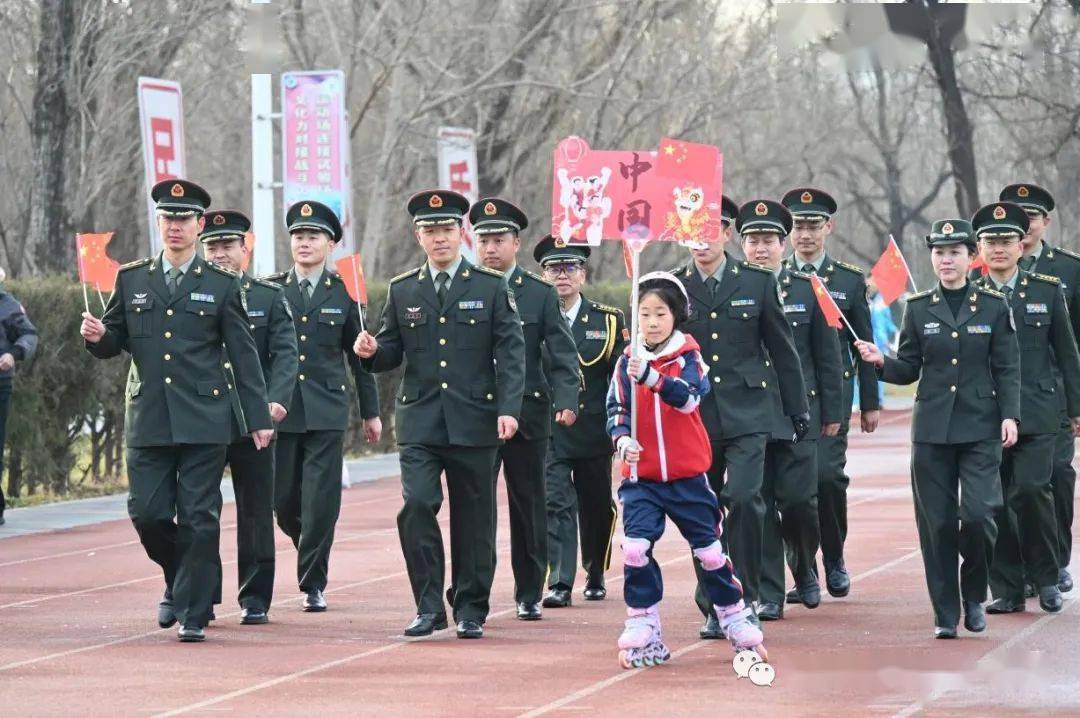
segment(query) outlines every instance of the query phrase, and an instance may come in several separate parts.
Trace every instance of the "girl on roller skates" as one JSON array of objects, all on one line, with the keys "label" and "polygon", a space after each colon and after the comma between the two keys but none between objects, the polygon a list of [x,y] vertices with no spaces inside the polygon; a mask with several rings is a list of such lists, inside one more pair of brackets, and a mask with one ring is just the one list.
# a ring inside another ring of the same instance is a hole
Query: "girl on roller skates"
[{"label": "girl on roller skates", "polygon": [[[663,593],[661,570],[653,555],[653,547],[663,533],[667,516],[674,522],[705,571],[704,583],[725,633],[736,651],[751,649],[767,659],[761,630],[748,620],[749,609],[744,606],[742,588],[719,541],[721,519],[717,499],[707,483],[705,472],[711,464],[711,446],[697,406],[710,389],[707,371],[695,338],[678,330],[689,318],[690,300],[680,280],[666,272],[652,272],[639,280],[638,323],[642,346],[638,357],[632,357],[630,347],[618,360],[607,398],[608,432],[623,463],[623,481],[617,493],[623,508],[624,598],[628,607],[625,628],[618,641],[620,662],[625,669],[661,664],[671,657],[662,639],[658,607]],[[636,442],[631,436],[631,392],[636,392]]]}]

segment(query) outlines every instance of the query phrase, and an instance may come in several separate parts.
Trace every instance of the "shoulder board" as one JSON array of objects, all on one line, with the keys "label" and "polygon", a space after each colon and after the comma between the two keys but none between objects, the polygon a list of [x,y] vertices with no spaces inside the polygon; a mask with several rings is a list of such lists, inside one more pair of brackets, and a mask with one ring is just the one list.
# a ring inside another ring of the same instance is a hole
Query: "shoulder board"
[{"label": "shoulder board", "polygon": [[124,271],[130,269],[144,266],[148,264],[152,261],[151,258],[143,258],[138,260],[137,260],[124,264],[119,267],[119,271]]},{"label": "shoulder board", "polygon": [[1060,285],[1061,281],[1058,277],[1053,276],[1039,273],[1032,272],[1030,275],[1031,277],[1042,281],[1048,283],[1056,285]]},{"label": "shoulder board", "polygon": [[207,260],[206,264],[209,268],[219,273],[232,278],[235,278],[239,276],[238,274],[221,266]]},{"label": "shoulder board", "polygon": [[1080,260],[1080,254],[1073,250],[1062,247],[1054,247],[1054,251],[1065,255],[1077,260]]},{"label": "shoulder board", "polygon": [[788,274],[790,276],[807,282],[811,281],[811,275],[801,272],[794,270],[789,269]]},{"label": "shoulder board", "polygon": [[[266,278],[250,278],[253,284],[277,291],[282,291],[281,287]],[[277,275],[272,275],[276,277]]]},{"label": "shoulder board", "polygon": [[491,269],[482,265],[473,265],[473,269],[478,272],[502,279],[503,273],[496,270]]},{"label": "shoulder board", "polygon": [[677,266],[667,271],[672,274],[678,277],[687,274],[690,268],[692,263],[686,264]]},{"label": "shoulder board", "polygon": [[553,283],[546,280],[540,276],[528,270],[523,270],[523,274],[538,282],[539,282],[547,286],[554,287]]},{"label": "shoulder board", "polygon": [[754,263],[744,260],[743,259],[740,263],[741,266],[745,268],[755,270],[767,274],[773,274],[773,270],[765,266]]},{"label": "shoulder board", "polygon": [[930,296],[934,293],[935,289],[928,289],[907,296],[907,300],[909,303],[914,300],[925,298]]},{"label": "shoulder board", "polygon": [[605,312],[605,313],[621,315],[622,314],[622,310],[606,305],[594,302],[593,303],[593,308],[599,311]]},{"label": "shoulder board", "polygon": [[255,278],[257,281],[274,283],[284,281],[288,275],[288,271],[284,271],[274,274],[270,275],[260,278]]},{"label": "shoulder board", "polygon": [[993,297],[1001,299],[1005,299],[1005,294],[996,290],[983,286],[977,286],[978,291]]},{"label": "shoulder board", "polygon": [[416,275],[420,271],[421,267],[417,267],[412,269],[393,277],[390,281],[391,284],[399,281],[408,277]]},{"label": "shoulder board", "polygon": [[344,283],[344,281],[339,274],[335,271],[327,269],[326,274],[330,279],[335,280],[339,282]]},{"label": "shoulder board", "polygon": [[847,263],[837,260],[833,260],[834,264],[842,268],[859,275],[863,277],[865,273],[863,269],[855,265]]}]

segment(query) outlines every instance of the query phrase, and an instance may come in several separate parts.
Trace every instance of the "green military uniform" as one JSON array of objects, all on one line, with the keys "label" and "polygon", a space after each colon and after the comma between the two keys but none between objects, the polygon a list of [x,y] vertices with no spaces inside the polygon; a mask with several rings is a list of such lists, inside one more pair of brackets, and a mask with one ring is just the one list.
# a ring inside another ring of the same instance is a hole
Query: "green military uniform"
[{"label": "green military uniform", "polygon": [[[352,300],[340,275],[325,267],[314,282],[298,274],[295,268],[265,278],[285,291],[298,341],[298,373],[287,416],[278,427],[274,505],[278,525],[298,550],[297,573],[299,589],[304,593],[322,592],[327,585],[329,557],[341,503],[344,430],[348,427],[350,402],[345,363],[352,372],[362,419],[378,417],[379,402],[374,378],[361,367],[351,348],[361,329],[360,308]],[[334,211],[318,202],[296,202],[285,216],[289,231],[310,228],[329,233],[336,240],[342,235]]]},{"label": "green military uniform", "polygon": [[[1002,420],[1020,417],[1020,354],[1011,315],[1002,293],[968,284],[960,290],[947,290],[940,286],[908,297],[896,358],[886,357],[880,375],[885,382],[905,385],[918,381],[912,420],[912,482],[917,524],[927,583],[939,636],[954,637],[963,602],[969,620],[981,615],[996,534],[994,515],[1003,504],[999,474]],[[936,221],[927,244],[975,244],[970,223],[963,220]]]},{"label": "green military uniform", "polygon": [[[243,622],[263,622],[272,602],[276,555],[273,508],[274,474],[274,442],[265,450],[257,450],[248,433],[236,391],[232,391],[233,419],[232,441],[227,448],[226,461],[231,473],[237,514],[237,537],[238,603],[244,611]],[[240,280],[250,329],[254,337],[267,390],[268,401],[289,408],[297,372],[296,337],[289,308],[283,292],[278,286],[241,273]],[[230,210],[218,210],[206,213],[206,226],[199,239],[204,245],[217,241],[244,241],[244,234],[250,227],[250,220],[242,213]],[[225,366],[231,389],[235,384],[231,364],[226,361]],[[214,603],[221,603],[220,577]]]},{"label": "green military uniform", "polygon": [[[1059,570],[1059,587],[1064,591],[1072,589],[1072,580],[1067,569],[1071,562],[1076,474],[1073,464],[1075,452],[1075,437],[1064,404],[1065,390],[1060,372],[1057,376],[1057,392],[1061,403],[1051,483],[1054,496],[1057,536],[1057,551]],[[1020,260],[1020,266],[1026,270],[1058,278],[1061,282],[1061,286],[1071,318],[1074,336],[1080,340],[1080,254],[1042,242],[1033,254]],[[1052,195],[1043,188],[1029,184],[1015,184],[1002,189],[999,200],[1015,202],[1028,211],[1038,211],[1047,216],[1056,207]]]},{"label": "green military uniform", "polygon": [[[785,416],[797,416],[807,413],[806,392],[792,334],[780,302],[776,278],[771,271],[725,254],[721,277],[710,276],[708,285],[693,261],[673,271],[692,297],[691,315],[683,331],[697,339],[713,385],[710,394],[701,401],[700,411],[712,445],[713,461],[708,473],[709,483],[718,497],[726,518],[722,537],[734,561],[747,604],[758,599],[765,507],[761,493],[766,444],[774,425],[772,393],[778,391]],[[696,601],[704,616],[712,615],[712,605],[702,586],[700,563],[694,562],[698,577]]]},{"label": "green military uniform", "polygon": [[[441,476],[445,470],[450,502],[451,559],[455,570],[453,605],[455,621],[482,624],[488,615],[490,587],[493,579],[494,493],[491,477],[498,446],[498,416],[518,417],[525,385],[525,358],[523,332],[513,299],[500,273],[474,266],[461,259],[442,272],[426,264],[392,279],[377,336],[378,351],[362,364],[372,372],[385,372],[405,363],[404,377],[396,398],[395,421],[402,476],[404,504],[396,520],[419,617],[428,617],[423,633],[445,626],[443,541],[436,516],[443,500]],[[439,190],[419,193],[409,201],[409,210],[416,222],[458,223],[470,204],[457,193]]]},{"label": "green military uniform", "polygon": [[[257,350],[245,315],[239,280],[235,275],[194,255],[187,267],[173,267],[169,278],[162,254],[123,266],[103,317],[106,333],[99,342],[85,344],[92,356],[105,359],[128,351],[132,359],[126,390],[125,437],[129,483],[128,512],[150,558],[162,567],[167,587],[166,601],[172,600],[175,616],[185,628],[203,628],[208,621],[216,582],[221,500],[219,486],[232,424],[228,382],[223,367],[223,349],[236,374],[235,388],[248,431],[271,429],[265,387]],[[157,184],[152,194],[161,212],[199,214],[209,203],[209,196],[198,186],[180,179]]]},{"label": "green military uniform", "polygon": [[[778,277],[785,316],[790,323],[803,374],[810,416],[807,434],[802,440],[793,443],[791,419],[783,412],[778,395],[774,395],[774,428],[766,448],[763,492],[766,508],[760,601],[771,605],[776,617],[782,617],[784,601],[784,557],[786,545],[797,590],[803,595],[803,602],[812,607],[816,605],[820,592],[815,570],[815,559],[820,540],[817,501],[818,482],[817,447],[823,424],[839,423],[844,413],[843,376],[840,342],[836,331],[829,326],[816,300],[810,277],[781,266]],[[790,233],[790,224],[783,233]]]},{"label": "green military uniform", "polygon": [[[539,617],[539,607],[547,570],[547,539],[544,460],[550,436],[553,414],[563,410],[577,411],[577,398],[580,381],[573,338],[559,311],[558,296],[552,284],[516,265],[503,276],[515,299],[525,343],[525,385],[517,434],[499,447],[494,464],[493,482],[497,482],[501,464],[507,486],[511,547],[511,562],[515,584],[515,598],[521,618],[534,619]],[[512,203],[496,198],[482,198],[471,207],[469,217],[473,232],[478,235],[512,232],[516,235],[528,226],[526,215]],[[545,373],[541,355],[542,349],[549,362]]]},{"label": "green military uniform", "polygon": [[[580,530],[581,564],[586,572],[586,585],[591,598],[602,598],[606,592],[604,576],[611,559],[611,543],[617,520],[617,511],[611,489],[611,443],[606,431],[606,392],[616,364],[628,341],[628,333],[622,312],[581,295],[577,307],[563,307],[563,315],[570,321],[582,382],[577,407],[577,421],[570,427],[553,424],[551,441],[544,461],[547,490],[548,588],[553,592],[566,592],[566,603],[574,585],[578,563],[578,538]],[[589,247],[557,246],[553,239],[545,238],[533,252],[539,264],[584,262],[590,252]]]}]

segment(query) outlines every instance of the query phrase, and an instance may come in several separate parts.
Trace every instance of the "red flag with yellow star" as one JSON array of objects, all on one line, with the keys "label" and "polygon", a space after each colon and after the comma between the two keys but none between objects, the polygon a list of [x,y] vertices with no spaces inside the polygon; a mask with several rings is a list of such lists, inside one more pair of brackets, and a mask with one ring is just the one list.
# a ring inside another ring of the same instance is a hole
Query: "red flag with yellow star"
[{"label": "red flag with yellow star", "polygon": [[97,290],[102,292],[114,290],[120,264],[107,256],[106,247],[114,235],[110,233],[80,233],[76,235],[76,241],[79,278],[82,283],[94,285]]},{"label": "red flag with yellow star", "polygon": [[882,297],[883,301],[887,304],[891,304],[906,292],[910,278],[910,271],[895,240],[890,236],[888,246],[871,270],[871,274]]},{"label": "red flag with yellow star", "polygon": [[811,273],[810,278],[817,301],[829,326],[838,329],[843,328],[843,320],[842,313],[835,301],[822,282],[819,276]]},{"label": "red flag with yellow star", "polygon": [[712,187],[716,182],[718,164],[720,160],[719,148],[715,146],[689,142],[663,137],[657,155],[657,173],[662,176],[678,179],[681,183],[696,184],[706,187]]}]

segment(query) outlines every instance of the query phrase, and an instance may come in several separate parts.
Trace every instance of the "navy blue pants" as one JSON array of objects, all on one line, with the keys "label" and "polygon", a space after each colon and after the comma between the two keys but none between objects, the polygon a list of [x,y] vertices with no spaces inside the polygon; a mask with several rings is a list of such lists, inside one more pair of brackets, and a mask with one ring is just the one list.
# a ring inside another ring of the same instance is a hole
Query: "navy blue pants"
[{"label": "navy blue pants", "polygon": [[702,584],[713,605],[728,606],[742,599],[742,588],[734,573],[730,558],[723,554],[719,541],[721,519],[716,496],[708,486],[706,475],[664,483],[646,481],[632,482],[624,480],[617,492],[621,503],[624,529],[624,601],[632,608],[647,608],[659,603],[663,595],[663,583],[660,568],[653,555],[653,547],[664,531],[667,516],[671,519],[692,548],[703,569]]}]

